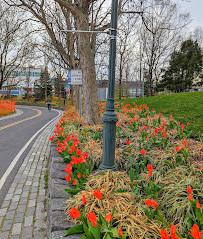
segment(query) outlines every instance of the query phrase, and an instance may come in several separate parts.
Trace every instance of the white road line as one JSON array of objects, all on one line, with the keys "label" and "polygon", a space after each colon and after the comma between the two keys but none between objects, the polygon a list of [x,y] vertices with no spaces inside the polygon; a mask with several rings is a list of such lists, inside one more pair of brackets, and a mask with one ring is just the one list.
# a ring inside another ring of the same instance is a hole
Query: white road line
[{"label": "white road line", "polygon": [[26,149],[29,145],[40,132],[49,124],[59,117],[61,114],[62,116],[62,112],[54,109],[51,110],[54,110],[60,113],[55,117],[55,118],[50,121],[34,134],[30,139],[19,152],[14,159],[4,174],[0,180],[0,190],[1,190],[7,178],[15,166],[21,156]]}]

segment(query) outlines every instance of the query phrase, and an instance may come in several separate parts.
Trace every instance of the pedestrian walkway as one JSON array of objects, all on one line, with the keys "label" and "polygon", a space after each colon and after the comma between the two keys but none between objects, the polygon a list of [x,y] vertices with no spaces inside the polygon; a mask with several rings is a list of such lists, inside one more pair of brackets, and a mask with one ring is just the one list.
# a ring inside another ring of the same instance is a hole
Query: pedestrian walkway
[{"label": "pedestrian walkway", "polygon": [[29,152],[15,177],[15,178],[5,198],[0,211],[0,223],[1,227],[0,234],[0,239],[20,239],[18,238],[29,239],[33,238],[36,239],[41,239],[46,238],[46,218],[47,220],[46,205],[47,200],[46,193],[46,189],[47,184],[46,180],[48,172],[47,171],[49,151],[50,149],[50,143],[49,138],[58,119],[50,124],[38,137]]}]

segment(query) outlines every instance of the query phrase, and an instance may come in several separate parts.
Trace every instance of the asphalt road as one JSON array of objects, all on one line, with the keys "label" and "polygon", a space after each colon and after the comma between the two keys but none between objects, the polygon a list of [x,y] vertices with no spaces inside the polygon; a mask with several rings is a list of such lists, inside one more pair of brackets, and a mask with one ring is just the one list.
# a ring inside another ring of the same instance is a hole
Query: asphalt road
[{"label": "asphalt road", "polygon": [[29,151],[31,147],[35,141],[38,135],[34,139],[21,156],[15,166],[6,179],[5,183],[1,185],[2,178],[4,174],[16,156],[24,146],[28,142],[32,136],[51,120],[58,116],[59,116],[60,112],[52,109],[50,111],[45,108],[41,107],[29,106],[19,106],[19,105],[15,108],[23,111],[23,113],[15,117],[0,120],[0,188],[1,186],[0,193],[0,206],[1,206],[4,198],[10,186],[13,181],[15,176],[25,157]]}]

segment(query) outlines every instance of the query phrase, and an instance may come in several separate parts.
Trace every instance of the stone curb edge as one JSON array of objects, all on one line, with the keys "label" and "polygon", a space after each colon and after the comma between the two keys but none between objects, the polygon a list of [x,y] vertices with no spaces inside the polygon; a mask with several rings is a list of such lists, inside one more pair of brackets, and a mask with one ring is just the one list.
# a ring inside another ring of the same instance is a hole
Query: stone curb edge
[{"label": "stone curb edge", "polygon": [[50,148],[49,162],[48,191],[47,217],[47,239],[81,239],[80,235],[73,235],[66,237],[63,236],[68,229],[75,225],[67,220],[67,216],[64,210],[66,206],[65,201],[71,197],[65,190],[68,186],[67,182],[65,179],[66,174],[64,170],[66,166],[63,159],[59,154],[56,149],[56,144],[51,143]]}]

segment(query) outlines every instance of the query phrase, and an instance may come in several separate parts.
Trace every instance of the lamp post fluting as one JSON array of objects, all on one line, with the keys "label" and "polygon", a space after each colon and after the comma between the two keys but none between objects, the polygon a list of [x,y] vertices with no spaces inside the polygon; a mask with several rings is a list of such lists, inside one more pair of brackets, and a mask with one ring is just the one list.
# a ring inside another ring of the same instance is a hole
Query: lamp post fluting
[{"label": "lamp post fluting", "polygon": [[104,121],[103,132],[103,156],[102,163],[99,167],[99,170],[105,170],[107,169],[116,170],[115,162],[115,152],[116,130],[116,123],[118,120],[118,118],[114,110],[114,100],[115,78],[115,71],[116,49],[116,41],[117,29],[118,7],[118,0],[112,0],[111,24],[110,35],[110,46],[109,65],[109,69],[108,90],[107,100],[106,111],[102,118],[103,123]]}]

